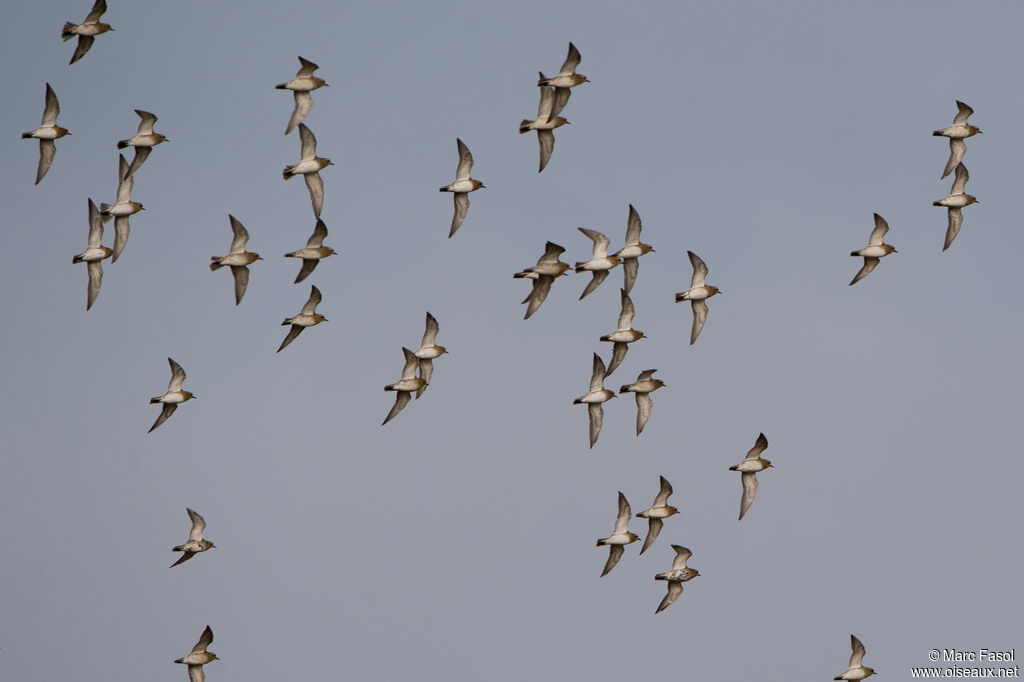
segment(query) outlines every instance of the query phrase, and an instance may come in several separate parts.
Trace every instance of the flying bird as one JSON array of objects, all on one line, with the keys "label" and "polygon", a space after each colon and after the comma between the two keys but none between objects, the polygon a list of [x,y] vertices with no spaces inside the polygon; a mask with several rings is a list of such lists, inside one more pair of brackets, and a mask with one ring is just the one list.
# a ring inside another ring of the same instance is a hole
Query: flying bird
[{"label": "flying bird", "polygon": [[436,345],[436,339],[439,329],[438,320],[428,311],[426,317],[425,329],[420,348],[414,353],[419,361],[418,367],[420,376],[425,383],[416,393],[417,400],[422,394],[431,381],[433,369],[432,360],[447,352],[443,346]]},{"label": "flying bird", "polygon": [[580,227],[579,231],[592,240],[593,244],[592,256],[590,260],[583,262],[576,262],[575,267],[575,272],[581,272],[588,271],[592,272],[592,278],[578,299],[581,300],[591,293],[606,279],[609,271],[622,262],[617,256],[608,256],[608,248],[610,241],[604,234],[591,229]]},{"label": "flying bird", "polygon": [[527,268],[513,275],[514,278],[524,278],[533,280],[532,292],[521,302],[528,305],[524,319],[529,319],[545,300],[556,277],[565,275],[570,266],[559,260],[561,254],[566,250],[562,247],[552,242],[548,241],[545,246],[545,252],[538,260],[536,265]]},{"label": "flying bird", "polygon": [[851,634],[851,644],[852,652],[849,663],[848,669],[840,675],[834,678],[834,680],[841,681],[857,681],[865,679],[875,673],[874,669],[862,665],[863,658],[866,653],[865,647],[857,637]]},{"label": "flying bird", "polygon": [[949,248],[960,230],[963,221],[962,208],[973,203],[979,203],[975,197],[965,193],[965,186],[969,179],[969,173],[963,163],[959,163],[955,170],[955,178],[950,191],[950,195],[943,199],[933,202],[934,206],[948,207],[948,225],[945,237],[943,251]]},{"label": "flying bird", "polygon": [[162,404],[162,411],[147,433],[151,432],[165,422],[175,411],[179,404],[195,397],[191,392],[182,390],[182,385],[186,375],[181,366],[174,359],[168,358],[172,376],[168,386],[168,390],[161,396],[150,398],[150,404]]},{"label": "flying bird", "polygon": [[[653,543],[663,529],[663,519],[670,517],[678,513],[678,509],[668,504],[668,498],[673,492],[672,486],[664,477],[660,476],[660,488],[652,506],[648,509],[637,514],[637,518],[646,518],[649,522],[649,532],[640,551],[641,556]],[[657,370],[649,370],[652,372]]]},{"label": "flying bird", "polygon": [[754,447],[750,449],[742,462],[729,468],[729,470],[741,472],[742,493],[739,520],[743,518],[752,504],[758,488],[756,473],[772,466],[771,462],[760,457],[761,453],[769,446],[765,436],[761,433],[755,443]]},{"label": "flying bird", "polygon": [[959,111],[954,118],[953,125],[945,129],[933,131],[933,136],[943,136],[949,138],[950,155],[941,177],[944,178],[962,162],[966,149],[965,139],[983,131],[975,126],[968,124],[967,119],[975,112],[970,106],[958,100],[956,103]]},{"label": "flying bird", "polygon": [[230,266],[233,277],[236,305],[240,304],[246,290],[249,279],[249,270],[247,265],[261,259],[258,253],[245,251],[249,235],[245,227],[234,216],[229,214],[229,219],[233,234],[233,238],[230,249],[229,254],[223,257],[211,257],[210,270],[214,271],[225,266]]},{"label": "flying bird", "polygon": [[310,296],[298,315],[284,320],[282,326],[291,325],[290,330],[276,352],[279,352],[289,345],[306,327],[314,326],[322,322],[328,321],[323,315],[316,313],[316,308],[322,300],[321,292],[314,284],[311,288]]},{"label": "flying bird", "polygon": [[408,403],[413,392],[418,392],[428,384],[424,378],[416,376],[420,361],[416,354],[407,348],[403,347],[405,362],[399,382],[384,387],[384,391],[396,391],[396,401],[381,426],[386,424],[401,412]]},{"label": "flying bird", "polygon": [[111,217],[115,218],[115,239],[113,249],[112,263],[116,262],[125,247],[129,237],[130,229],[129,217],[145,209],[142,204],[131,200],[131,195],[134,183],[133,177],[128,171],[129,165],[124,156],[119,154],[119,170],[118,175],[119,181],[115,205],[101,203],[99,208],[104,222],[108,221]]},{"label": "flying bird", "polygon": [[851,281],[851,286],[865,277],[873,271],[882,257],[897,251],[894,247],[884,243],[884,237],[890,228],[887,223],[879,214],[874,213],[875,226],[869,238],[868,246],[862,249],[851,252],[851,257],[864,257],[864,263],[862,267]]},{"label": "flying bird", "polygon": [[89,229],[88,243],[85,251],[73,257],[73,263],[87,262],[88,274],[87,301],[87,311],[91,308],[97,297],[102,283],[103,273],[101,261],[110,257],[113,251],[109,248],[102,245],[103,225],[99,211],[93,201],[89,198],[88,203]]},{"label": "flying bird", "polygon": [[39,184],[48,171],[53,161],[56,149],[53,141],[71,133],[66,129],[55,124],[60,111],[59,102],[51,86],[48,82],[46,85],[44,111],[42,116],[41,125],[37,129],[22,134],[22,139],[39,139],[40,158],[37,168],[35,184]]},{"label": "flying bird", "polygon": [[119,141],[117,145],[118,149],[123,149],[129,146],[135,147],[135,154],[128,170],[129,175],[133,174],[147,159],[153,147],[167,140],[165,135],[154,132],[153,127],[158,119],[154,114],[140,110],[134,110],[141,120],[136,135],[128,139]]},{"label": "flying bird", "polygon": [[285,257],[302,258],[302,265],[294,283],[299,283],[314,271],[320,259],[328,257],[336,253],[333,248],[323,246],[323,241],[328,233],[326,226],[319,218],[313,232],[303,249],[286,254]]},{"label": "flying bird", "polygon": [[219,659],[217,655],[207,651],[207,647],[213,642],[213,634],[211,629],[208,625],[203,632],[199,640],[190,653],[186,656],[175,660],[174,663],[185,664],[188,666],[188,673],[190,682],[204,682],[205,676],[203,669],[203,665]]},{"label": "flying bird", "polygon": [[688,300],[692,302],[693,322],[691,330],[690,345],[694,344],[701,332],[706,321],[708,312],[706,301],[705,300],[721,292],[718,287],[704,284],[709,271],[705,263],[692,251],[687,251],[693,270],[690,287],[686,292],[676,293],[675,298],[676,302]]},{"label": "flying bird", "polygon": [[317,144],[315,136],[305,125],[300,123],[299,128],[301,148],[301,159],[296,165],[284,167],[283,177],[286,181],[295,175],[303,174],[309,192],[315,217],[319,220],[324,198],[324,189],[323,182],[319,174],[319,170],[333,163],[327,158],[318,157],[316,148]]},{"label": "flying bird", "polygon": [[573,404],[584,404],[588,405],[590,449],[592,449],[598,438],[603,424],[603,412],[602,403],[614,397],[614,392],[604,388],[603,383],[606,375],[605,364],[598,354],[594,352],[592,376],[588,393],[574,400]]},{"label": "flying bird", "polygon": [[182,556],[173,564],[170,567],[176,566],[192,558],[195,554],[203,552],[216,547],[213,543],[203,538],[203,531],[205,530],[206,524],[202,516],[188,507],[186,510],[191,521],[192,525],[187,543],[172,548],[172,551],[179,552],[183,552]]},{"label": "flying bird", "polygon": [[320,67],[314,63],[299,56],[300,66],[295,78],[285,83],[276,84],[275,89],[293,90],[295,107],[286,128],[285,135],[289,134],[298,124],[302,122],[312,107],[313,102],[310,92],[321,87],[328,85],[324,80],[312,74]]},{"label": "flying bird", "polygon": [[621,289],[621,308],[616,331],[600,337],[600,341],[613,343],[613,354],[605,376],[609,376],[622,362],[628,350],[628,344],[644,338],[643,332],[632,329],[632,323],[635,313],[634,305],[624,289]]},{"label": "flying bird", "polygon": [[567,56],[558,74],[552,78],[545,78],[542,76],[538,82],[538,86],[550,86],[568,89],[584,82],[589,82],[585,76],[576,73],[575,71],[581,61],[581,55],[577,48],[570,41]]},{"label": "flying bird", "polygon": [[692,553],[688,548],[677,545],[671,545],[676,554],[671,570],[663,573],[656,574],[655,580],[668,581],[668,590],[666,595],[660,603],[655,613],[659,613],[673,603],[683,591],[682,583],[690,580],[700,575],[696,569],[688,568],[686,564]]},{"label": "flying bird", "polygon": [[624,247],[612,255],[622,259],[624,271],[624,287],[626,294],[630,293],[638,273],[638,257],[655,250],[650,245],[640,242],[640,236],[642,225],[638,214],[632,204],[630,203]]},{"label": "flying bird", "polygon": [[618,492],[618,510],[613,533],[609,537],[597,540],[597,547],[606,545],[610,548],[609,555],[601,575],[602,578],[611,571],[621,558],[624,552],[624,546],[632,543],[640,539],[638,535],[628,530],[628,523],[631,517],[630,505],[621,491]]},{"label": "flying bird", "polygon": [[449,235],[450,239],[461,226],[466,216],[470,204],[468,194],[480,188],[485,188],[483,183],[470,177],[471,170],[474,162],[472,155],[462,140],[457,138],[457,145],[459,156],[459,162],[457,168],[455,181],[448,185],[438,190],[442,192],[450,192],[454,194],[454,213]]},{"label": "flying bird", "polygon": [[77,34],[78,42],[69,64],[73,64],[84,56],[90,49],[94,41],[94,37],[103,33],[114,30],[110,25],[99,22],[100,17],[106,12],[107,8],[105,0],[96,0],[90,12],[83,23],[77,25],[67,21],[62,30],[61,37],[66,42]]},{"label": "flying bird", "polygon": [[[532,121],[525,119],[521,121],[519,129],[520,135],[533,129],[537,131],[540,150],[539,172],[543,171],[547,164],[553,151],[554,143],[553,130],[570,122],[558,115],[564,107],[570,97],[571,91],[567,88],[558,88],[547,86],[540,86],[540,99],[537,118]],[[545,80],[544,73],[539,73],[541,80]]]},{"label": "flying bird", "polygon": [[650,393],[665,385],[662,380],[653,378],[656,369],[642,371],[635,382],[621,387],[620,394],[634,391],[637,410],[636,432],[639,437],[649,418],[653,405]]}]

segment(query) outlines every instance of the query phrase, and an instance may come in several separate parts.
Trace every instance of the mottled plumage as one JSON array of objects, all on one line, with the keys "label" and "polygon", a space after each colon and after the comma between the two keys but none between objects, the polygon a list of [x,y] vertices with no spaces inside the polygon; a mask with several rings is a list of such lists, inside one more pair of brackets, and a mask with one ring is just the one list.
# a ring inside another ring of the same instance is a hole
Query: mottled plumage
[{"label": "mottled plumage", "polygon": [[170,567],[176,566],[192,558],[195,554],[203,552],[216,547],[213,543],[203,538],[203,534],[206,524],[202,516],[188,507],[186,510],[192,524],[187,543],[172,548],[172,551],[179,552],[183,552],[182,556],[173,564]]},{"label": "mottled plumage", "polygon": [[668,590],[655,612],[659,613],[673,603],[683,591],[682,583],[690,580],[700,575],[696,569],[688,568],[686,564],[692,553],[688,548],[678,545],[671,545],[676,554],[671,570],[663,573],[656,574],[655,580],[668,581]]}]

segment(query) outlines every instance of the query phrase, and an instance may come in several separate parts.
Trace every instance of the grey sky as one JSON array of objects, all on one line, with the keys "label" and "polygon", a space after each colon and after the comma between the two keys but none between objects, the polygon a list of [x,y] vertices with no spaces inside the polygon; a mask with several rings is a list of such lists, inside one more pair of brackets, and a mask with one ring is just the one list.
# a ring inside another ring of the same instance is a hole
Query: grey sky
[{"label": "grey sky", "polygon": [[[852,631],[883,679],[905,679],[934,647],[1022,649],[1019,420],[1024,336],[1019,273],[1024,244],[1018,209],[1024,97],[1017,74],[1024,9],[1017,3],[813,3],[391,3],[109,3],[110,32],[74,67],[59,28],[85,18],[90,0],[19,5],[5,20],[0,51],[7,68],[0,146],[4,217],[0,499],[0,677],[13,680],[134,679],[180,682],[187,672],[170,661],[187,653],[207,623],[215,632],[209,682],[297,679],[429,680],[622,679],[829,679],[845,670]],[[608,402],[600,442],[588,452],[586,409],[570,404],[587,390],[592,356],[618,318],[621,269],[582,303],[576,300],[590,276],[561,277],[531,320],[522,321],[528,284],[511,278],[553,241],[567,248],[564,261],[586,260],[591,244],[575,228],[594,227],[620,246],[632,202],[656,251],[640,260],[634,326],[646,333],[606,384],[616,390],[650,367],[666,382],[640,439],[630,395]],[[70,264],[87,242],[87,200],[113,202],[119,141],[136,132],[135,108],[152,111],[167,138],[136,174],[131,239],[87,314],[85,266]],[[300,264],[281,255],[303,246],[315,223],[303,181],[282,182],[280,169],[299,160],[298,134],[283,136],[293,99],[273,86],[294,76],[299,54],[319,64],[325,81],[305,122],[335,165],[322,171],[331,257],[304,284],[291,285]],[[591,82],[574,88],[549,166],[538,175],[536,134],[517,135],[517,122],[536,115],[536,71],[556,72],[572,39]],[[657,494],[659,474],[672,481],[679,510],[643,558],[633,544],[613,572],[599,580],[620,489],[641,512]],[[982,134],[967,141],[972,205],[954,246],[941,254],[947,212],[929,205],[949,192],[948,143],[929,134],[951,123],[957,98],[973,105]],[[405,347],[418,345],[427,309],[439,319],[442,346],[429,391],[383,429]],[[17,138],[39,124],[46,81],[57,91],[67,129],[47,178],[33,187],[39,144]],[[231,242],[228,212],[247,226],[257,261],[243,304],[235,308],[230,274],[206,268]],[[672,301],[690,282],[687,248],[701,255],[720,289],[698,344],[689,347],[690,306]],[[472,149],[481,181],[462,229],[447,240],[453,200],[436,189],[454,179],[457,136]],[[749,514],[738,524],[740,477],[730,471],[763,430],[772,462]],[[690,547],[700,575],[665,613],[653,615],[665,588],[652,577],[672,565],[672,542]],[[183,365],[196,398],[147,436],[169,378],[168,355]],[[876,211],[887,219],[896,253],[850,288]],[[187,505],[203,514],[216,549],[168,571],[188,530]],[[274,353],[314,283],[323,291],[323,323]]]}]

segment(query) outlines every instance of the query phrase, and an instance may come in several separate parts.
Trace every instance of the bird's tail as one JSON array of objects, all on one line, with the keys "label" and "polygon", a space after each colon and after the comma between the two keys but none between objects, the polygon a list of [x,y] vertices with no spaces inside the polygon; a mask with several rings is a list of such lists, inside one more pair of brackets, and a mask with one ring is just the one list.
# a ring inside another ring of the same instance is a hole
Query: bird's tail
[{"label": "bird's tail", "polygon": [[71,22],[66,22],[62,30],[61,36],[64,41],[71,39],[75,35],[74,30],[77,26]]},{"label": "bird's tail", "polygon": [[520,124],[519,129],[519,133],[522,134],[528,132],[530,128],[531,121],[524,119]]},{"label": "bird's tail", "polygon": [[211,257],[211,262],[209,266],[212,272],[224,267],[223,264],[219,262],[221,257]]},{"label": "bird's tail", "polygon": [[128,145],[128,140],[120,140],[122,141],[118,141],[117,146],[118,149],[123,149],[130,145]]},{"label": "bird's tail", "polygon": [[292,175],[290,172],[292,167],[290,166],[284,168],[283,172],[283,176],[284,180],[289,180]]},{"label": "bird's tail", "polygon": [[935,136],[943,136],[943,130],[935,130],[937,131],[933,131],[932,135]]},{"label": "bird's tail", "polygon": [[150,399],[149,403],[152,404],[156,404],[161,402],[161,397],[154,397]]},{"label": "bird's tail", "polygon": [[551,80],[552,79],[545,78],[543,79],[539,79],[537,83],[538,86],[545,86],[550,84]]}]

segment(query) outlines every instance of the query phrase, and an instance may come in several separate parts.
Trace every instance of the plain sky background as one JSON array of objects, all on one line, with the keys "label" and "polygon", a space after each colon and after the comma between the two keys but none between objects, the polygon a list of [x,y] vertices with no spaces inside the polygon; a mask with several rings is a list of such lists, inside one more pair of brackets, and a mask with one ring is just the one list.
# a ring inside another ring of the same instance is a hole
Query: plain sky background
[{"label": "plain sky background", "polygon": [[[0,198],[4,211],[0,497],[0,677],[6,680],[135,679],[181,682],[187,671],[175,665],[210,623],[221,660],[206,667],[209,682],[336,679],[421,680],[830,679],[846,669],[851,632],[861,637],[880,679],[906,679],[932,648],[1024,650],[1020,535],[1022,315],[1020,198],[1024,103],[1019,74],[1024,7],[1015,2],[547,3],[111,2],[104,20],[115,26],[74,66],[60,26],[85,19],[91,0],[15,6],[3,21]],[[534,318],[522,320],[528,285],[511,274],[536,262],[547,239],[566,247],[565,261],[587,260],[591,244],[576,227],[594,227],[620,247],[631,202],[655,251],[640,260],[634,327],[647,333],[606,383],[613,390],[652,367],[665,382],[643,436],[636,438],[633,397],[610,401],[597,447],[587,450],[587,411],[571,401],[587,391],[593,351],[609,360],[622,269],[580,303],[588,274],[560,278]],[[114,201],[118,141],[136,133],[136,109],[152,111],[167,138],[136,174],[133,198],[143,203],[121,261],[108,263],[98,303],[86,313],[86,267],[70,262],[87,244],[87,200]],[[333,166],[324,170],[326,243],[339,251],[297,286],[298,261],[281,256],[304,245],[315,224],[303,180],[281,181],[281,168],[299,160],[298,134],[283,135],[294,100],[272,86],[295,76],[299,54],[319,64],[325,81],[306,120]],[[574,89],[549,167],[538,175],[536,134],[517,135],[518,121],[536,116],[538,71],[556,73],[572,39],[591,82]],[[967,141],[972,205],[953,248],[941,253],[947,212],[930,204],[948,194],[952,178],[940,180],[949,145],[930,131],[951,125],[957,98],[972,104],[982,134]],[[679,510],[644,557],[635,543],[610,575],[599,578],[608,551],[593,544],[612,531],[619,489],[639,513],[653,502],[660,474],[672,481]],[[441,356],[428,392],[384,428],[405,346],[417,348],[427,309],[440,321]],[[228,253],[230,212],[247,226],[257,261],[244,302],[235,307],[229,271],[208,272],[209,256]],[[57,91],[67,129],[47,178],[33,187],[39,144],[18,137],[39,124],[46,81]],[[686,249],[699,253],[720,289],[698,344],[689,347],[690,307],[672,300],[691,280]],[[472,149],[480,181],[462,230],[447,240],[453,200],[436,189],[454,179],[457,136]],[[738,463],[762,430],[770,442],[757,500],[740,524]],[[691,548],[700,573],[671,608],[655,617],[675,542]],[[169,378],[168,355],[185,367],[195,399],[147,436]],[[887,219],[896,253],[850,288],[876,211]],[[215,549],[169,571],[188,532],[187,505],[204,514]],[[274,354],[314,283],[328,321]]]}]

